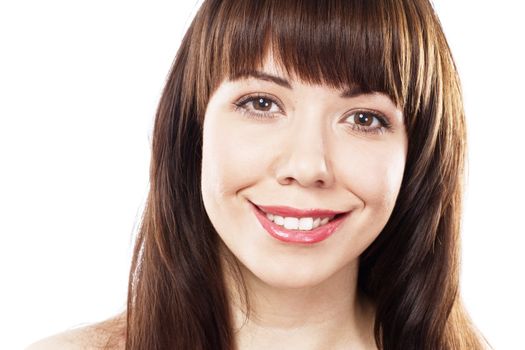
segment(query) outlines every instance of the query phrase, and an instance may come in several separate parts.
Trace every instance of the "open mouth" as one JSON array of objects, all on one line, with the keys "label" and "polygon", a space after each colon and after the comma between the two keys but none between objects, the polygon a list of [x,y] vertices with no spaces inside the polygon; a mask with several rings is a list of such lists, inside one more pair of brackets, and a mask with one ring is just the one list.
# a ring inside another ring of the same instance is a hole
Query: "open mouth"
[{"label": "open mouth", "polygon": [[257,209],[267,216],[265,217],[269,220],[278,225],[290,230],[310,231],[327,224],[332,221],[337,219],[345,215],[345,213],[338,214],[329,216],[321,216],[301,217],[283,216],[265,212],[259,208]]},{"label": "open mouth", "polygon": [[250,202],[253,210],[258,220],[266,231],[273,237],[285,242],[292,243],[316,243],[324,240],[332,235],[351,212],[341,213],[329,216],[293,217],[277,215],[265,212],[262,209]]}]

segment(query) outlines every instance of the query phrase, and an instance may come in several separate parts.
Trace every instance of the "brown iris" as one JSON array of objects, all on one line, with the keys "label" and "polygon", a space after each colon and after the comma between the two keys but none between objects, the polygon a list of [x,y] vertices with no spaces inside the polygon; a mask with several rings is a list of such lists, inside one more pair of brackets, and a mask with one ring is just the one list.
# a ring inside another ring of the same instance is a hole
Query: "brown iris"
[{"label": "brown iris", "polygon": [[372,124],[374,116],[370,113],[363,112],[359,112],[355,114],[354,118],[354,122],[359,125],[365,126],[369,126]]},{"label": "brown iris", "polygon": [[268,100],[267,99],[260,97],[262,98],[258,98],[252,102],[255,104],[254,107],[256,110],[268,111],[272,108],[270,108],[272,102],[268,102]]},{"label": "brown iris", "polygon": [[363,112],[359,112],[355,114],[354,118],[354,122],[357,124],[364,126],[371,126],[374,120],[374,115],[371,113]]}]

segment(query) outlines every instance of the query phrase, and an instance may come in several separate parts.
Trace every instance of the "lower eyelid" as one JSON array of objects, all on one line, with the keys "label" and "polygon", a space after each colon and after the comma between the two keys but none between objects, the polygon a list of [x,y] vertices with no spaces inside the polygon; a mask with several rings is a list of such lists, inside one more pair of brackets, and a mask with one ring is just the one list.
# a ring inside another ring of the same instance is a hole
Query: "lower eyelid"
[{"label": "lower eyelid", "polygon": [[363,134],[381,134],[386,133],[384,132],[389,130],[387,128],[382,126],[374,128],[370,128],[361,126],[357,124],[351,124],[347,125],[347,128],[351,129],[352,132],[357,132]]}]

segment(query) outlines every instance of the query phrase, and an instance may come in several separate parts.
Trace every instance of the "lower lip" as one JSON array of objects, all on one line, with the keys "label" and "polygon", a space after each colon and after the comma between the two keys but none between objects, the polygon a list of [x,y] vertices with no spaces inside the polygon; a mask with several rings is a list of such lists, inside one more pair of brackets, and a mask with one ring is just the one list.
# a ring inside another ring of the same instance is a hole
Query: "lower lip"
[{"label": "lower lip", "polygon": [[289,243],[299,243],[314,244],[323,241],[332,235],[342,223],[350,213],[348,213],[330,222],[315,229],[307,231],[299,230],[290,230],[276,224],[268,219],[265,213],[263,212],[252,203],[250,203],[257,218],[265,230],[273,237],[281,241]]}]

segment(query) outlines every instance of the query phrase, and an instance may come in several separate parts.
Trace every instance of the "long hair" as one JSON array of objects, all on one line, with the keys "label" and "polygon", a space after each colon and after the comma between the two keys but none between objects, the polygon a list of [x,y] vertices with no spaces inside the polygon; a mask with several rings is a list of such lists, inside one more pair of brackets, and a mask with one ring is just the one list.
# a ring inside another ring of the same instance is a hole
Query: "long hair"
[{"label": "long hair", "polygon": [[482,349],[482,340],[462,307],[459,291],[459,235],[466,142],[465,124],[460,85],[453,59],[436,14],[428,0],[257,0],[205,0],[183,38],[170,72],[157,111],[153,133],[149,194],[134,252],[130,274],[126,320],[126,350],[201,349],[234,350],[235,341],[229,297],[223,275],[230,264],[222,264],[221,242],[204,209],[200,187],[203,119],[209,98],[224,79],[231,79],[261,66],[270,48],[277,63],[292,77],[311,84],[323,84],[340,89],[354,84],[361,87],[364,92],[384,92],[403,110],[409,145],[403,180],[392,215],[379,236],[361,256],[358,281],[359,288],[376,304],[375,337],[379,349]]}]

